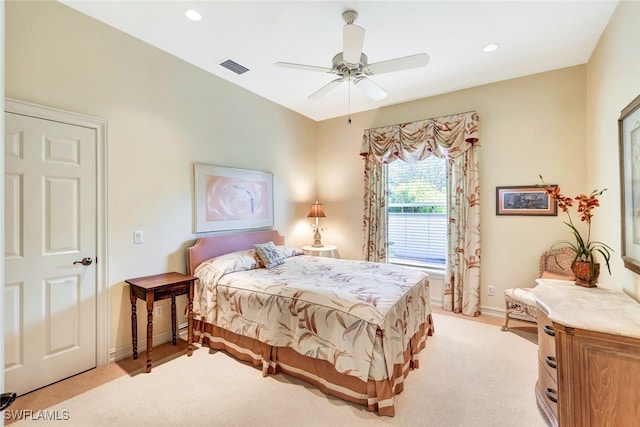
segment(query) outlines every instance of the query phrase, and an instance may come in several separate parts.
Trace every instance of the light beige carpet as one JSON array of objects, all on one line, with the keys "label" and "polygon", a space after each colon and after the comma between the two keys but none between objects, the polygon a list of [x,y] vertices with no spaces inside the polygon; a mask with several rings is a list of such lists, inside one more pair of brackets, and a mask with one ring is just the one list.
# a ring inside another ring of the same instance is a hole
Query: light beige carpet
[{"label": "light beige carpet", "polygon": [[395,398],[396,417],[380,417],[361,407],[325,395],[314,388],[282,374],[263,378],[259,370],[236,360],[222,352],[209,353],[208,348],[198,348],[190,358],[184,355],[154,366],[152,373],[146,374],[143,370],[121,377],[57,404],[45,410],[43,415],[69,419],[46,422],[41,419],[22,420],[11,425],[102,426],[169,426],[180,425],[203,426],[375,426],[379,425],[453,427],[474,426],[546,426],[545,422],[536,405],[534,392],[537,370],[535,335],[530,332],[503,332],[495,325],[471,321],[453,316],[434,314],[435,332],[420,355],[420,368],[410,373],[403,392]]}]

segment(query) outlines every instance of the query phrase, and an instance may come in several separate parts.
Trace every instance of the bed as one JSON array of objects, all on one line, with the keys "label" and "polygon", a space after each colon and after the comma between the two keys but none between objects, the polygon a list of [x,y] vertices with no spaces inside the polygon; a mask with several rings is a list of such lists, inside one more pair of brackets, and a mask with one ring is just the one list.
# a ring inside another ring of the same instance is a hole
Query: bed
[{"label": "bed", "polygon": [[223,350],[237,358],[262,368],[263,376],[284,372],[315,386],[325,393],[364,406],[380,415],[394,416],[394,396],[403,391],[405,378],[411,370],[418,367],[418,354],[426,345],[427,337],[434,333],[429,294],[428,275],[421,271],[380,263],[306,256],[300,249],[285,245],[284,239],[276,230],[265,230],[199,238],[187,251],[188,272],[198,277],[194,292],[194,341],[218,350]]}]

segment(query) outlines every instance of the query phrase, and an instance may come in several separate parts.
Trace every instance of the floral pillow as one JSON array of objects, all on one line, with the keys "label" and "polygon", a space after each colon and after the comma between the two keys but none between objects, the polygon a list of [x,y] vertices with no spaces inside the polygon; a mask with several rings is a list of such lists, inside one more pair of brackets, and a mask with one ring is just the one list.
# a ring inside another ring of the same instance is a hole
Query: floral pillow
[{"label": "floral pillow", "polygon": [[284,263],[284,255],[282,250],[276,247],[272,241],[260,244],[255,244],[254,247],[257,255],[262,262],[263,265],[268,269]]}]

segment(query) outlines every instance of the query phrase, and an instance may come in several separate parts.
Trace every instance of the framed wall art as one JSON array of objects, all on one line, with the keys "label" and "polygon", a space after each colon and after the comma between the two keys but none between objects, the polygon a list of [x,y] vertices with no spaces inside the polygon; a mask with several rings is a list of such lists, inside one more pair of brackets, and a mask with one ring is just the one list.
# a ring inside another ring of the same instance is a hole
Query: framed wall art
[{"label": "framed wall art", "polygon": [[[496,187],[496,215],[546,216],[557,216],[557,203],[546,194],[543,187],[534,185],[529,186],[510,186]],[[552,187],[557,187],[553,184]]]},{"label": "framed wall art", "polygon": [[626,268],[640,275],[640,95],[621,111],[621,115],[618,120],[621,199],[621,229],[622,233],[621,246],[622,259]]},{"label": "framed wall art", "polygon": [[273,177],[271,173],[195,163],[194,168],[195,198],[195,233],[229,230],[267,228],[273,226]]}]

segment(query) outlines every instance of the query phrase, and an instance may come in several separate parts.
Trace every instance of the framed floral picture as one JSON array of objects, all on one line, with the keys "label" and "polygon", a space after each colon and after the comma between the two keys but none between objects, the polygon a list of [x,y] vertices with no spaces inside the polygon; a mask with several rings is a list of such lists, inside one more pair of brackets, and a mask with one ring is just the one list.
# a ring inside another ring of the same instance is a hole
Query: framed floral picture
[{"label": "framed floral picture", "polygon": [[622,233],[621,246],[622,259],[626,268],[640,275],[640,95],[622,110],[618,120],[621,202],[621,229]]},{"label": "framed floral picture", "polygon": [[530,186],[510,186],[496,187],[496,215],[546,216],[557,216],[557,203],[547,195],[544,188],[540,186],[532,185]]},{"label": "framed floral picture", "polygon": [[195,233],[217,231],[273,227],[273,177],[271,173],[195,163],[194,168],[195,200]]}]

